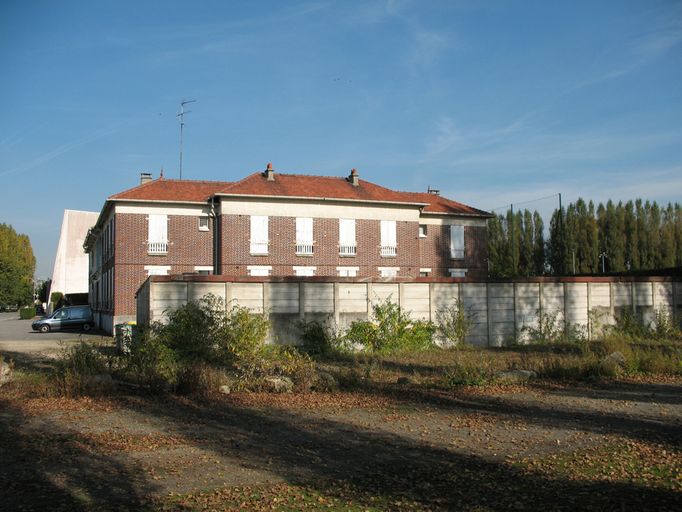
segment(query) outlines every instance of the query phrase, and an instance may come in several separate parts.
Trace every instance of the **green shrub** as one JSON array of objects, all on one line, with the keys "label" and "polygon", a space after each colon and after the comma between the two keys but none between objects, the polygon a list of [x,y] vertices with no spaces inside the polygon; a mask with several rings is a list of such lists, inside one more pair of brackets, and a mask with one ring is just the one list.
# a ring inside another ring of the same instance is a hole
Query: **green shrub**
[{"label": "green shrub", "polygon": [[651,334],[654,339],[661,340],[667,340],[680,339],[682,336],[682,331],[679,326],[679,325],[671,315],[663,308],[655,309],[654,316],[653,326],[651,329]]},{"label": "green shrub", "polygon": [[281,376],[290,378],[293,382],[296,389],[300,391],[308,391],[316,378],[315,366],[309,355],[300,353],[294,346],[270,345],[263,348],[257,355],[242,358],[233,364],[238,376],[238,388],[242,390],[261,390],[264,377]]},{"label": "green shrub", "polygon": [[558,312],[540,312],[539,309],[536,313],[539,321],[534,325],[526,325],[521,329],[521,333],[529,343],[548,343],[553,344],[565,341],[565,334],[564,323]]},{"label": "green shrub", "polygon": [[235,306],[226,312],[223,300],[210,294],[197,301],[191,301],[176,310],[168,313],[168,322],[164,324],[156,324],[152,329],[154,333],[166,346],[172,350],[179,361],[192,362],[196,361],[229,364],[239,359],[253,357],[263,348],[269,327],[269,322],[265,315],[252,313],[245,307]]},{"label": "green shrub", "polygon": [[469,365],[458,362],[451,366],[446,368],[440,383],[446,388],[462,386],[482,386],[492,381],[493,377],[493,373],[491,367],[482,360],[477,364]]},{"label": "green shrub", "polygon": [[436,328],[431,322],[420,320],[413,321],[397,304],[391,302],[389,297],[385,302],[374,305],[373,310],[372,321],[356,321],[352,323],[348,331],[344,336],[345,341],[350,345],[356,345],[369,352],[376,353],[394,353],[418,351],[433,347],[433,338]]},{"label": "green shrub", "polygon": [[342,338],[336,334],[333,328],[327,323],[316,321],[301,321],[296,324],[299,329],[302,342],[301,350],[306,353],[312,356],[318,356],[329,355],[338,352],[344,352],[348,348],[341,342]]},{"label": "green shrub", "polygon": [[251,313],[248,308],[234,305],[221,319],[218,331],[217,347],[220,352],[220,359],[225,362],[231,362],[242,359],[252,358],[258,355],[263,349],[270,324],[266,316],[262,314]]},{"label": "green shrub", "polygon": [[196,394],[208,393],[216,391],[223,385],[228,384],[230,381],[224,369],[215,367],[201,362],[194,362],[186,365],[179,370],[178,375],[177,391],[181,393]]},{"label": "green shrub", "polygon": [[460,300],[455,299],[454,301],[438,310],[436,315],[437,323],[437,333],[447,346],[456,347],[460,347],[464,345],[466,338],[470,331],[474,320],[474,316],[466,311],[463,304]]},{"label": "green shrub", "polygon": [[617,336],[627,338],[631,340],[644,339],[651,335],[649,326],[645,325],[640,317],[635,313],[628,309],[624,309],[617,315],[615,324],[609,327],[606,334],[611,334]]},{"label": "green shrub", "polygon": [[88,386],[89,381],[93,376],[103,374],[109,372],[111,366],[106,358],[98,348],[88,343],[83,342],[69,347],[62,350],[58,358],[56,376],[57,381],[62,393],[66,395],[72,395],[84,392]]},{"label": "green shrub", "polygon": [[222,319],[219,311],[212,298],[208,297],[197,302],[191,301],[176,310],[167,313],[168,320],[166,324],[157,323],[152,328],[155,335],[162,340],[164,345],[173,351],[178,360],[190,361],[211,361],[215,356],[218,343],[217,334]]},{"label": "green shrub", "polygon": [[179,367],[176,355],[171,348],[164,344],[159,336],[152,330],[138,332],[129,343],[129,351],[125,358],[125,370],[132,375],[135,380],[141,384],[146,385],[156,391],[177,386]]},{"label": "green shrub", "polygon": [[25,320],[34,318],[36,315],[36,310],[34,306],[29,306],[25,307],[22,307],[19,311],[19,313],[20,319]]}]

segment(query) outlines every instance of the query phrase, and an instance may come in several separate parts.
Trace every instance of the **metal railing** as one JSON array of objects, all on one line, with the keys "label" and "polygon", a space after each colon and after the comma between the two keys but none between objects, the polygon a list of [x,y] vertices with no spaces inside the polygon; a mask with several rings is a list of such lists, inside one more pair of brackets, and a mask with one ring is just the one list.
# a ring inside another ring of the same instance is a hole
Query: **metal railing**
[{"label": "metal railing", "polygon": [[296,254],[299,255],[312,255],[314,250],[313,243],[311,242],[297,242],[296,245]]},{"label": "metal railing", "polygon": [[147,242],[148,248],[148,254],[152,255],[167,254],[168,252],[168,242]]},{"label": "metal railing", "polygon": [[355,244],[351,245],[340,245],[339,248],[339,255],[344,256],[354,256],[356,255],[356,251],[357,249]]},{"label": "metal railing", "polygon": [[381,246],[380,249],[380,255],[383,257],[395,257],[397,254],[397,247],[395,246]]}]

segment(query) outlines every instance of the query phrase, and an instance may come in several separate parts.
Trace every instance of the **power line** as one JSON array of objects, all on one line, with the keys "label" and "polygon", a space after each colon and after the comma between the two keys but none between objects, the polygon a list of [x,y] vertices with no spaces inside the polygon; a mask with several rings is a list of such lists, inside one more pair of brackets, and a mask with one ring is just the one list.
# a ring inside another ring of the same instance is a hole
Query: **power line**
[{"label": "power line", "polygon": [[554,193],[554,194],[547,196],[535,199],[519,202],[515,202],[507,204],[492,209],[489,211],[494,212],[503,208],[508,208],[513,205],[517,205],[516,206],[530,203],[548,199],[560,196],[560,193]]}]

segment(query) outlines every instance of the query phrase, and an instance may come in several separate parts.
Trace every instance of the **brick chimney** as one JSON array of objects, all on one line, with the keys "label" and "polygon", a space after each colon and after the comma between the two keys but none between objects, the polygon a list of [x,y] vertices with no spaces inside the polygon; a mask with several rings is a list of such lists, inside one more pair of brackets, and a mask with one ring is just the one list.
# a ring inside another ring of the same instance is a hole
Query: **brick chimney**
[{"label": "brick chimney", "polygon": [[269,182],[270,181],[274,181],[275,179],[272,163],[268,163],[266,167],[266,169],[263,174]]},{"label": "brick chimney", "polygon": [[353,168],[348,178],[347,179],[352,185],[357,187],[359,184],[359,177],[356,169],[354,168]]},{"label": "brick chimney", "polygon": [[148,182],[152,181],[152,174],[147,172],[141,172],[140,175],[140,185],[142,185]]}]

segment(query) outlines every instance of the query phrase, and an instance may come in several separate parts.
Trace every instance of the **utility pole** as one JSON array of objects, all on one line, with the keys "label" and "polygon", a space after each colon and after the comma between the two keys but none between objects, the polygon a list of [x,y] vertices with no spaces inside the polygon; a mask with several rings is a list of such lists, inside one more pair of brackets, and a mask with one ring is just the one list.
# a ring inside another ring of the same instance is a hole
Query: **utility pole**
[{"label": "utility pole", "polygon": [[183,155],[183,142],[184,120],[184,115],[190,113],[190,110],[185,111],[184,106],[190,103],[196,102],[196,100],[186,100],[182,99],[184,100],[180,104],[181,108],[179,112],[176,117],[180,118],[180,157],[179,178],[182,179]]},{"label": "utility pole", "polygon": [[510,228],[511,236],[511,245],[512,267],[512,271],[515,277],[516,276],[517,268],[515,254],[515,231],[514,227],[515,223],[513,203],[510,204],[511,220]]},{"label": "utility pole", "polygon": [[601,252],[599,256],[601,259],[602,269],[602,273],[605,273],[605,260],[607,257],[607,253],[605,252]]}]

